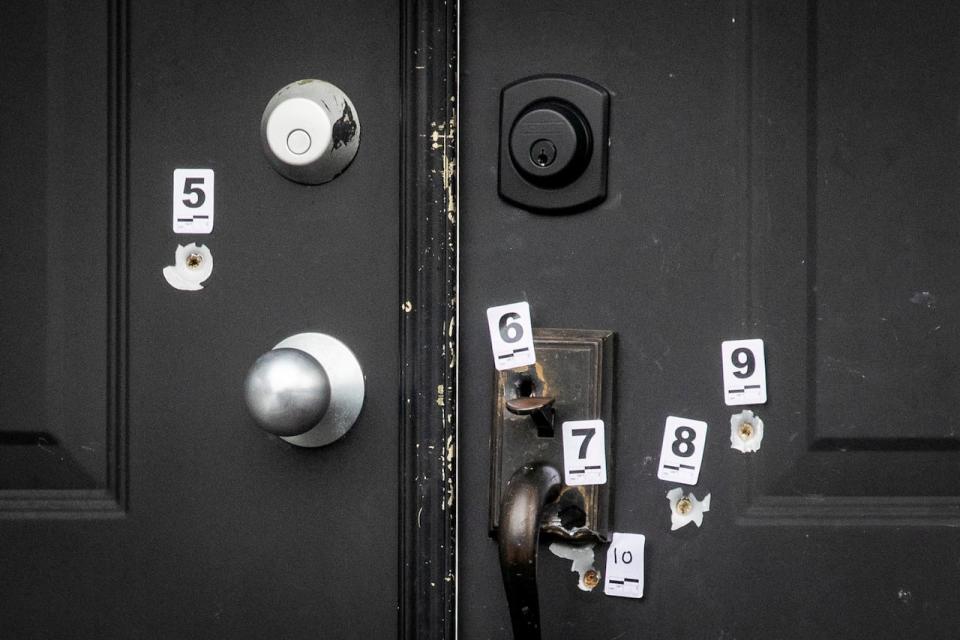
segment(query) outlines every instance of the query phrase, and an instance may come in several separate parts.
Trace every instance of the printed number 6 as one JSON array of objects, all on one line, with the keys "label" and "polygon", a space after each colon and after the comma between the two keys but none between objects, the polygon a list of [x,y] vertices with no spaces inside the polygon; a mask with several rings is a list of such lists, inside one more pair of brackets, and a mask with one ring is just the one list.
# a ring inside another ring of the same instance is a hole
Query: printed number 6
[{"label": "printed number 6", "polygon": [[522,326],[518,321],[522,316],[514,312],[509,312],[501,317],[499,321],[499,328],[501,339],[506,343],[514,343],[520,341],[524,334]]},{"label": "printed number 6", "polygon": [[744,371],[734,371],[733,375],[738,378],[743,379],[751,377],[755,371],[756,365],[755,357],[752,351],[746,348],[737,348],[731,354],[731,360],[733,365],[738,369],[744,369]]},{"label": "printed number 6", "polygon": [[189,208],[199,208],[205,203],[205,191],[196,185],[203,185],[205,180],[203,177],[189,177],[185,178],[183,191],[184,195],[189,195],[196,196],[195,201],[188,198],[182,200],[183,204]]},{"label": "printed number 6", "polygon": [[696,432],[691,427],[685,426],[680,426],[675,431],[675,440],[672,444],[672,451],[676,456],[685,458],[694,455],[695,449],[694,440],[696,436]]}]

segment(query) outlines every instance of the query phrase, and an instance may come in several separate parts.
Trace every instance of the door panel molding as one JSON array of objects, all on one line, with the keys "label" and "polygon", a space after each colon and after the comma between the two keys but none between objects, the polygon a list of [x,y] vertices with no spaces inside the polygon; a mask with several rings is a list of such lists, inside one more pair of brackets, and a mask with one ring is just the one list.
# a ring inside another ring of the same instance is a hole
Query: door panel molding
[{"label": "door panel molding", "polygon": [[[870,80],[872,72],[892,66],[869,61],[871,37],[842,22],[844,13],[812,0],[805,5],[769,4],[747,0],[738,9],[746,18],[740,87],[745,120],[743,148],[746,214],[742,248],[749,266],[738,275],[744,279],[743,310],[750,327],[761,327],[771,339],[775,375],[770,396],[786,400],[779,406],[781,421],[791,408],[790,424],[779,425],[797,435],[787,444],[789,468],[764,459],[750,474],[750,490],[737,520],[740,525],[919,526],[960,526],[960,480],[955,479],[960,445],[948,419],[949,393],[925,402],[920,382],[898,396],[881,392],[907,370],[907,364],[884,364],[883,354],[862,350],[867,367],[841,354],[852,354],[850,327],[864,327],[865,336],[853,338],[880,351],[885,328],[845,317],[867,312],[837,296],[851,286],[845,279],[864,278],[860,263],[840,253],[843,241],[861,225],[857,238],[880,244],[881,223],[871,232],[859,218],[865,191],[886,189],[884,180],[902,180],[904,192],[922,194],[906,212],[903,235],[927,233],[923,224],[907,222],[937,215],[937,179],[948,173],[935,148],[928,159],[910,164],[915,148],[928,132],[921,123],[903,130],[890,126],[886,149],[875,149],[870,135],[858,129],[864,113],[874,119],[863,128],[888,125],[916,111],[903,93],[891,96],[907,107],[871,100],[883,94],[886,80]],[[890,293],[880,287],[874,301],[863,286],[857,304],[889,308]],[[892,274],[909,280],[908,275],[937,278],[937,272],[923,263]],[[881,217],[902,202],[884,192],[875,212]],[[849,77],[849,87],[867,89],[867,97],[844,97]],[[910,68],[916,59],[893,64],[892,72]],[[866,53],[849,54],[844,39],[861,37],[849,47]],[[890,35],[882,23],[869,32]],[[940,51],[934,43],[917,57]],[[863,400],[869,395],[881,409]],[[905,27],[897,37],[911,37]],[[889,287],[909,284],[893,280]],[[932,76],[945,71],[933,66]],[[950,358],[948,348],[938,358]]]},{"label": "door panel molding", "polygon": [[400,71],[402,80],[401,186],[402,215],[401,242],[401,408],[399,637],[411,640],[456,637],[456,590],[457,304],[457,87],[458,3],[441,0],[414,0],[403,4]]},{"label": "door panel molding", "polygon": [[[90,375],[102,377],[95,387],[105,405],[104,440],[105,480],[100,487],[92,489],[67,488],[19,489],[0,490],[0,519],[66,518],[71,519],[123,517],[127,508],[128,490],[127,442],[128,428],[127,358],[128,350],[128,100],[129,82],[128,69],[129,49],[127,0],[110,0],[104,4],[103,41],[107,45],[102,79],[82,78],[77,80],[89,88],[87,96],[67,95],[74,110],[69,121],[54,120],[59,113],[49,116],[54,135],[85,128],[84,120],[101,114],[106,120],[106,138],[101,140],[105,164],[94,163],[100,152],[92,153],[82,171],[97,177],[98,183],[84,183],[84,193],[91,193],[92,205],[64,199],[65,205],[83,210],[57,212],[63,215],[105,215],[98,228],[81,241],[105,239],[105,244],[94,250],[105,268],[97,273],[105,279],[105,305],[101,314],[106,335],[70,336],[73,342],[91,341],[105,358],[103,365],[88,363]],[[78,159],[72,156],[60,158],[51,152],[47,156],[54,173],[74,172]],[[90,56],[93,61],[103,54],[103,48],[91,47],[70,52],[74,56]],[[84,288],[79,271],[74,280],[60,285]],[[66,22],[66,6],[49,13]],[[78,109],[91,106],[103,107],[100,113],[83,113]],[[64,318],[86,311],[74,308],[62,310]],[[50,81],[54,91],[69,92],[72,88],[58,86],[56,81]],[[66,350],[52,355],[66,359],[70,355]],[[62,175],[54,175],[59,185],[65,180]],[[44,433],[39,433],[38,445],[43,443]],[[90,299],[95,301],[99,295],[91,292]],[[60,141],[63,147],[71,148],[67,142]]]}]

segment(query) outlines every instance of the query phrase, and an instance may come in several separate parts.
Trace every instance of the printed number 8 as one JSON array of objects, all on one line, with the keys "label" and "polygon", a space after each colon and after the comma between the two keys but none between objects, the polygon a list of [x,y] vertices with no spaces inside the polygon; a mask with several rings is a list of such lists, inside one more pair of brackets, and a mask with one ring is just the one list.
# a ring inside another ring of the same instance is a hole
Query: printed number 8
[{"label": "printed number 8", "polygon": [[750,349],[744,348],[737,348],[731,354],[731,360],[733,365],[738,369],[744,369],[744,371],[734,371],[733,375],[738,378],[743,379],[748,378],[753,375],[756,367],[756,362],[754,354]]},{"label": "printed number 8", "polygon": [[675,431],[675,436],[676,440],[672,443],[672,451],[676,456],[685,458],[694,455],[695,449],[694,440],[696,436],[696,432],[691,427],[685,426],[680,426]]},{"label": "printed number 8", "polygon": [[[503,315],[500,319],[499,324],[499,328],[501,339],[506,343],[514,343],[520,341],[524,334],[522,326],[518,321],[522,316],[514,312],[510,312]],[[512,320],[515,322],[510,322]]]}]

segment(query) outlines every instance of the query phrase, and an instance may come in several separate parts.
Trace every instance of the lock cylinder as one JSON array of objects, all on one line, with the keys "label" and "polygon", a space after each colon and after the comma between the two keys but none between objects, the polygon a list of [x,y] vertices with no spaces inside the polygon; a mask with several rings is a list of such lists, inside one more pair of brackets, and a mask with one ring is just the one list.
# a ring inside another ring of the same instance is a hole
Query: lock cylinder
[{"label": "lock cylinder", "polygon": [[581,112],[571,104],[558,100],[546,100],[532,105],[522,112],[516,120],[510,133],[510,149],[511,159],[516,169],[530,182],[544,188],[562,188],[575,180],[586,170],[592,151],[592,141],[589,126]]}]

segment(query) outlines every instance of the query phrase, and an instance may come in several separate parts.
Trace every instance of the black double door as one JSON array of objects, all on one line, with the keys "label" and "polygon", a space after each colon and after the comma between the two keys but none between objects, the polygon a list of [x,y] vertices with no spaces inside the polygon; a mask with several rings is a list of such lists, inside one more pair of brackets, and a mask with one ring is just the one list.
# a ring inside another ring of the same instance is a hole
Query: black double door
[{"label": "black double door", "polygon": [[[529,302],[535,327],[613,331],[616,335],[611,447],[612,531],[646,535],[644,598],[635,600],[579,590],[569,562],[540,547],[538,580],[543,638],[948,638],[956,636],[960,507],[958,284],[958,9],[939,3],[720,2],[464,3],[459,8],[458,117],[423,132],[424,153],[446,153],[403,186],[400,158],[417,100],[458,98],[448,86],[416,95],[400,88],[434,67],[401,66],[424,51],[400,49],[409,6],[393,3],[147,3],[114,1],[99,4],[6,2],[1,10],[2,72],[0,294],[0,636],[12,638],[360,638],[397,636],[398,611],[412,637],[451,637],[454,602],[460,638],[511,637],[495,539],[489,538],[490,444],[495,387],[485,309],[522,300]],[[572,215],[533,214],[498,197],[500,91],[515,80],[543,73],[581,76],[610,92],[608,192],[600,205]],[[258,356],[289,335],[309,331],[333,335],[353,350],[365,373],[366,399],[359,420],[344,438],[318,450],[300,449],[256,428],[244,409],[243,376]],[[362,147],[349,169],[330,183],[310,188],[280,177],[263,156],[259,125],[266,102],[282,86],[307,77],[331,81],[350,95],[360,119]],[[401,330],[429,301],[407,297],[397,273],[412,250],[428,265],[445,256],[455,324],[439,320],[445,377],[459,358],[458,388],[423,384],[405,399]],[[666,417],[705,421],[709,430],[695,496],[712,495],[701,525],[672,530],[667,492],[679,485],[657,478]],[[750,407],[766,424],[761,448],[748,455],[730,448],[730,418],[744,407],[725,406],[720,343],[738,339],[764,340],[768,400]],[[176,234],[170,223],[175,170],[213,169],[216,219],[210,234]],[[426,254],[403,235],[403,197],[442,175],[441,210],[457,231]],[[448,476],[403,475],[397,461],[419,456],[399,417],[420,401],[460,435],[421,443]],[[217,265],[199,292],[175,289],[163,276],[179,245],[204,244]],[[426,556],[452,558],[448,506],[456,511],[456,565],[435,581],[434,565],[411,563],[410,539]],[[606,545],[596,546],[596,569],[606,576]]]}]

